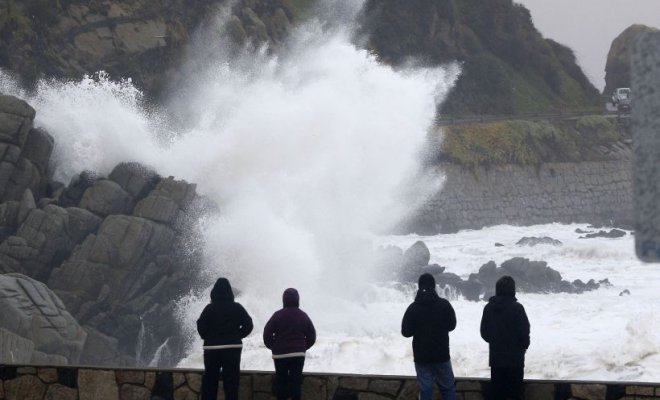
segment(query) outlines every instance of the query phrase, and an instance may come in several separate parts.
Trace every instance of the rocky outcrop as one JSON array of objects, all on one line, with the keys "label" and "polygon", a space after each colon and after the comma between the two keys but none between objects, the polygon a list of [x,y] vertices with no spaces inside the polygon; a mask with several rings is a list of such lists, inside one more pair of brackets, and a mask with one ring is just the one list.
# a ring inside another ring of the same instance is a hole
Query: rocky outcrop
[{"label": "rocky outcrop", "polygon": [[[0,332],[4,342],[20,350],[20,361],[29,362],[39,357],[61,363],[87,362],[97,364],[133,365],[149,363],[160,346],[160,363],[171,365],[177,362],[183,349],[182,333],[174,315],[175,303],[193,285],[200,260],[199,249],[195,248],[196,222],[201,214],[215,211],[213,204],[196,193],[196,185],[169,177],[165,179],[152,170],[137,163],[121,163],[106,177],[85,170],[65,187],[46,180],[52,140],[44,141],[38,138],[49,138],[47,133],[32,128],[34,110],[20,100],[6,97],[0,103],[0,148],[16,147],[14,160],[23,159],[36,170],[36,183],[11,180],[11,190],[5,190],[0,206],[0,273],[0,277],[13,283],[0,287],[0,295],[19,303],[10,306],[29,314],[4,313],[0,321]],[[49,349],[54,340],[50,336],[33,332],[25,321],[36,321],[30,307],[36,307],[47,316],[60,319],[49,320],[58,330],[66,324],[79,330],[81,337],[73,351],[68,344],[59,353]],[[2,164],[11,177],[15,170]]]},{"label": "rocky outcrop", "polygon": [[524,246],[528,246],[532,247],[538,245],[546,245],[561,246],[562,242],[556,239],[549,237],[523,237],[515,244],[517,245]]},{"label": "rocky outcrop", "polygon": [[[425,65],[440,65],[457,61],[462,63],[460,76],[441,108],[441,114],[505,114],[557,110],[601,104],[597,90],[589,81],[577,63],[572,50],[554,41],[543,38],[534,25],[529,11],[522,5],[510,0],[495,1],[465,0],[405,0],[391,1],[367,0],[363,8],[361,33],[368,39],[368,47],[384,61],[396,65],[410,64],[411,59]],[[525,90],[514,90],[524,85]]]},{"label": "rocky outcrop", "polygon": [[635,24],[625,29],[612,43],[607,57],[607,61],[605,69],[606,74],[605,79],[606,83],[603,94],[610,95],[615,88],[624,87],[630,88],[631,84],[630,73],[630,50],[633,45],[635,38],[640,34],[646,32],[657,31],[657,29],[643,25]]},{"label": "rocky outcrop", "polygon": [[[483,265],[477,273],[472,273],[466,281],[456,274],[446,272],[445,268],[436,264],[426,265],[413,265],[404,261],[397,267],[389,269],[394,272],[395,280],[401,282],[416,283],[419,276],[423,273],[433,274],[437,283],[444,292],[445,296],[460,295],[471,301],[487,300],[493,295],[496,281],[503,276],[508,275],[514,278],[518,291],[526,293],[579,293],[597,289],[602,285],[610,285],[607,279],[596,282],[593,278],[586,283],[579,280],[572,282],[564,281],[559,272],[549,267],[546,261],[534,261],[520,257],[516,257],[503,262],[499,268],[494,261],[490,261]],[[405,252],[409,253],[413,249],[417,251],[422,248],[423,242],[418,241]],[[388,253],[394,253],[394,246],[382,250]]]},{"label": "rocky outcrop", "polygon": [[[0,14],[7,17],[0,19],[0,67],[18,74],[29,83],[42,76],[77,79],[104,69],[114,78],[127,77],[149,94],[158,95],[171,81],[176,82],[180,78],[175,68],[182,60],[189,39],[201,23],[214,17],[231,2],[224,0],[198,0],[193,7],[181,0],[156,1],[152,0],[112,0],[97,2],[74,0],[45,5],[36,0],[3,2],[0,6]],[[296,13],[291,3],[285,0],[241,0],[233,3],[228,30],[230,35],[216,40],[233,40],[240,43],[253,42],[278,46],[291,29]]]},{"label": "rocky outcrop", "polygon": [[0,278],[0,307],[3,311],[0,315],[0,342],[2,362],[54,363],[59,364],[79,362],[87,334],[70,314],[57,296],[42,283],[20,274],[2,274]]},{"label": "rocky outcrop", "polygon": [[8,201],[19,201],[23,198],[25,191],[29,188],[38,198],[45,194],[48,180],[48,161],[54,145],[52,137],[44,131],[32,128],[35,115],[35,110],[24,101],[11,96],[0,95],[0,203]]}]

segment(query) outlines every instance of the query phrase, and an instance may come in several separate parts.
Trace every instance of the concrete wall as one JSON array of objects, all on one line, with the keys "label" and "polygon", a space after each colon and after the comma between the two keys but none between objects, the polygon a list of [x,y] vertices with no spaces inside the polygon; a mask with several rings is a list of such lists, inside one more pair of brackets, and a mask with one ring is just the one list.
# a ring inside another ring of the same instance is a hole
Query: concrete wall
[{"label": "concrete wall", "polygon": [[632,222],[632,170],[630,154],[626,153],[613,160],[575,163],[546,163],[539,167],[510,165],[482,168],[472,171],[455,164],[443,163],[438,166],[438,175],[446,178],[441,191],[422,206],[410,229],[422,233],[450,232],[462,229],[473,229],[500,224],[527,225],[554,222],[584,222],[596,224],[615,224],[629,226]]},{"label": "concrete wall", "polygon": [[[12,365],[0,367],[0,400],[195,400],[200,396],[202,370],[129,369],[100,369],[85,367],[41,367]],[[417,386],[413,377],[350,375],[306,374],[303,385],[303,400],[417,400]],[[525,381],[526,400],[561,400],[568,399],[591,400],[660,400],[660,384],[631,383],[536,381]],[[241,375],[240,400],[275,400],[271,394],[272,372],[245,372]],[[488,400],[489,380],[460,378],[457,380],[458,400]],[[224,396],[220,395],[218,399],[223,400]]]}]

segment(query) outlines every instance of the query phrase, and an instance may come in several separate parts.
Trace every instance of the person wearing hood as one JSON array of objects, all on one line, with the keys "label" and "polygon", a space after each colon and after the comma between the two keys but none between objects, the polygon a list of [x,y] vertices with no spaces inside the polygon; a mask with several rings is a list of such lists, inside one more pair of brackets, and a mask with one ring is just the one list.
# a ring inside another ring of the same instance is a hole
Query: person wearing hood
[{"label": "person wearing hood", "polygon": [[517,300],[515,296],[515,282],[511,276],[504,276],[496,282],[496,295],[491,297],[484,309],[481,324],[481,336],[489,345],[489,365],[491,369],[491,383],[494,400],[515,399],[522,399],[525,353],[530,344],[530,325],[524,307]]},{"label": "person wearing hood", "polygon": [[242,339],[249,335],[253,328],[252,319],[242,305],[234,301],[234,297],[230,283],[226,278],[218,278],[211,292],[211,303],[206,306],[197,321],[197,330],[204,342],[204,363],[205,369],[202,380],[202,400],[215,400],[217,396],[220,371],[222,371],[223,387],[226,400],[237,400],[240,375],[240,363],[242,347]]},{"label": "person wearing hood", "polygon": [[265,326],[263,334],[263,340],[266,347],[271,350],[275,368],[275,379],[274,390],[277,400],[285,400],[289,398],[296,400],[301,400],[302,373],[306,351],[313,346],[316,340],[316,333],[313,323],[306,313],[299,308],[299,295],[296,289],[288,288],[283,292],[283,308],[275,312],[268,321]]},{"label": "person wearing hood", "polygon": [[455,381],[450,358],[449,343],[449,332],[456,328],[456,317],[454,309],[448,301],[437,294],[435,280],[432,275],[425,273],[420,276],[418,283],[419,290],[414,301],[407,309],[403,317],[401,331],[403,337],[413,337],[412,343],[415,367],[420,393],[420,400],[432,400],[433,383],[438,385],[443,400],[456,400],[456,394]]}]

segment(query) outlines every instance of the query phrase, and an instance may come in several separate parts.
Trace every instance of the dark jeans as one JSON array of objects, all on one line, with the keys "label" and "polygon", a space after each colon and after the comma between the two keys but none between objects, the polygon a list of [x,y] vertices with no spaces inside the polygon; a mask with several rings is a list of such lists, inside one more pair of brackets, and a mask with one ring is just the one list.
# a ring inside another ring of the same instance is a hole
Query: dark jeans
[{"label": "dark jeans", "polygon": [[455,381],[452,368],[451,361],[437,363],[425,364],[415,363],[415,366],[420,393],[420,400],[432,400],[433,383],[437,384],[440,390],[442,400],[456,400],[456,394]]},{"label": "dark jeans", "polygon": [[202,380],[202,400],[216,400],[217,396],[220,375],[220,371],[222,371],[223,388],[226,400],[237,400],[240,375],[240,370],[241,348],[235,349],[209,350],[204,350],[204,361],[205,369]]},{"label": "dark jeans", "polygon": [[491,383],[493,394],[493,400],[502,400],[509,399],[518,400],[522,399],[523,380],[524,372],[524,367],[491,367]]},{"label": "dark jeans", "polygon": [[288,358],[274,359],[275,369],[275,382],[274,389],[277,400],[285,400],[290,397],[293,400],[301,400],[301,388],[303,379],[302,374],[305,358],[306,357],[290,357]]}]

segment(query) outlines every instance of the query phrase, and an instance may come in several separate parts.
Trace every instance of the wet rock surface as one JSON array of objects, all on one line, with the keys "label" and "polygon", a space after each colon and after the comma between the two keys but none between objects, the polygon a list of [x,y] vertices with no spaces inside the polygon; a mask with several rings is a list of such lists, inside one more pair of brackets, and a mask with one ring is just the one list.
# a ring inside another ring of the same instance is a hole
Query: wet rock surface
[{"label": "wet rock surface", "polygon": [[[603,286],[609,286],[610,282],[606,279],[599,280],[591,279],[586,283],[579,280],[571,282],[564,280],[559,272],[553,269],[544,261],[537,261],[521,257],[515,257],[503,262],[498,266],[493,260],[482,265],[477,272],[469,275],[468,279],[464,279],[453,273],[445,272],[446,268],[437,264],[423,265],[416,263],[411,263],[403,256],[397,259],[398,266],[389,265],[389,270],[393,272],[392,278],[399,282],[410,283],[416,283],[421,273],[431,273],[435,278],[436,282],[446,295],[459,295],[471,301],[488,300],[494,293],[496,280],[506,275],[513,277],[518,291],[528,293],[580,293],[597,289]],[[423,249],[429,249],[419,240],[405,252],[392,245],[382,250],[380,260],[387,254],[416,254]],[[527,239],[542,239],[537,244],[553,244],[554,239],[548,238],[524,238],[520,241]],[[424,257],[425,261],[430,259],[430,253],[428,258]]]},{"label": "wet rock surface", "polygon": [[[3,304],[3,313],[0,317],[0,333],[4,342],[18,351],[0,353],[0,362],[18,360],[22,362],[77,363],[136,365],[150,363],[159,348],[160,365],[173,365],[180,359],[183,349],[183,334],[174,316],[175,302],[192,286],[201,260],[200,250],[190,244],[196,242],[196,224],[200,216],[217,211],[217,207],[207,199],[196,195],[196,185],[171,177],[163,178],[149,168],[137,163],[119,163],[106,178],[92,171],[83,171],[65,186],[48,180],[52,138],[45,131],[33,128],[34,110],[22,100],[0,95],[0,179],[10,183],[0,186],[0,300]],[[31,164],[30,179],[22,179],[20,162]]]}]

